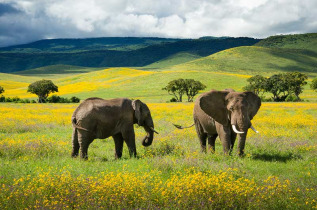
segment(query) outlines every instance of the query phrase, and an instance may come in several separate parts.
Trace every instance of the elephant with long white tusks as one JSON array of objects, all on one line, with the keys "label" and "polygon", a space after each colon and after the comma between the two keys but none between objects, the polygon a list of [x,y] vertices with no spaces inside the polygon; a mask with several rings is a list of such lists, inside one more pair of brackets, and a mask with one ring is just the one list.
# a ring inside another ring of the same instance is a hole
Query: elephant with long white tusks
[{"label": "elephant with long white tusks", "polygon": [[124,141],[127,145],[129,150],[130,156],[136,156],[135,134],[134,129],[134,124],[144,127],[147,134],[142,142],[143,146],[151,146],[154,137],[154,133],[158,133],[154,129],[154,125],[150,111],[147,105],[139,100],[132,100],[125,98],[121,98],[106,100],[99,98],[88,98],[80,104],[74,112],[72,117],[73,131],[72,142],[73,144],[72,157],[78,156],[80,149],[80,154],[81,158],[88,159],[88,148],[94,139],[104,139],[112,136],[115,144],[115,158],[121,158],[123,146]]},{"label": "elephant with long white tusks", "polygon": [[[231,153],[235,142],[236,137],[238,134],[238,153],[241,157],[244,153],[245,143],[248,130],[250,127],[254,132],[259,133],[252,125],[251,121],[258,111],[261,105],[261,100],[257,95],[251,92],[235,92],[231,89],[222,91],[212,90],[199,96],[195,102],[193,115],[194,119],[194,124],[191,126],[195,125],[197,134],[199,138],[202,152],[206,152],[206,144],[208,139],[209,148],[213,153],[215,150],[215,141],[218,135],[222,144],[224,153],[227,154]],[[182,129],[183,127],[174,125],[178,128]]]}]

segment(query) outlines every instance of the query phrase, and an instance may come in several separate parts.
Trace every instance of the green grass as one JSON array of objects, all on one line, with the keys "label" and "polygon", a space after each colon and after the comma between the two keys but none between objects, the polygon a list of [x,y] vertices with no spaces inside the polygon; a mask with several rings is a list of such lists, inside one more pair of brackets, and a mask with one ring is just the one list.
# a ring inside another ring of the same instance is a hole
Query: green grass
[{"label": "green grass", "polygon": [[[96,207],[98,202],[104,209],[111,205],[109,201],[98,196],[99,191],[116,199],[116,194],[109,194],[110,184],[101,185],[100,181],[93,181],[109,174],[117,174],[119,178],[111,181],[118,183],[117,189],[128,189],[119,195],[133,196],[124,198],[132,203],[119,203],[120,197],[111,204],[115,208],[204,208],[202,202],[207,202],[209,196],[225,197],[217,202],[218,208],[227,208],[229,205],[244,208],[278,209],[283,208],[298,209],[309,209],[317,205],[313,200],[316,196],[315,185],[317,181],[316,130],[315,126],[317,113],[316,104],[303,103],[299,105],[286,103],[279,104],[266,102],[252,122],[262,134],[257,135],[250,133],[246,143],[246,154],[245,158],[239,158],[236,154],[235,148],[232,156],[223,156],[220,140],[216,140],[216,153],[201,154],[199,143],[194,128],[183,130],[178,130],[173,127],[172,123],[187,125],[192,123],[192,103],[181,104],[173,103],[168,104],[160,103],[158,104],[149,104],[156,128],[160,134],[155,136],[153,145],[146,148],[141,145],[141,139],[145,135],[143,128],[135,127],[138,158],[130,158],[125,144],[123,158],[119,160],[114,160],[114,143],[111,138],[103,140],[96,139],[89,148],[89,161],[84,161],[70,158],[72,129],[70,122],[71,113],[78,105],[60,105],[45,104],[39,105],[33,104],[26,106],[19,104],[0,104],[1,109],[19,112],[24,111],[24,116],[15,115],[10,119],[9,126],[4,126],[4,122],[0,122],[0,175],[0,186],[5,186],[0,193],[0,207],[12,209],[29,208],[62,208],[66,208],[66,204],[82,204],[76,208]],[[186,177],[193,175],[191,182],[195,182],[197,173],[201,176],[211,177],[216,176],[221,177],[222,171],[231,175],[234,181],[231,186],[240,186],[241,182],[254,183],[258,186],[264,187],[259,194],[249,194],[248,188],[239,188],[247,194],[246,200],[238,191],[232,192],[226,184],[229,180],[221,181],[213,178],[214,185],[218,183],[225,189],[217,189],[204,195],[204,199],[198,196],[200,191],[190,195],[190,189],[194,190],[203,184],[198,181],[193,185],[186,183]],[[163,191],[155,190],[155,186],[160,186],[164,189],[178,192],[176,188],[171,190],[167,185],[174,176],[185,178],[177,183],[184,187],[183,194],[173,195],[179,197],[176,201],[163,198]],[[304,116],[309,121],[285,126],[284,120],[292,121],[286,116]],[[134,198],[145,196],[144,202],[137,202]],[[140,181],[133,183],[128,182],[138,176]],[[140,189],[134,188],[141,184],[145,184],[145,188]],[[51,119],[44,119],[50,116],[54,116],[57,122]],[[264,119],[271,118],[269,125]],[[148,189],[151,194],[144,194]],[[36,123],[32,124],[34,119],[38,119]],[[18,125],[24,123],[23,129]],[[278,115],[282,120],[273,117]],[[180,196],[190,196],[185,199]],[[55,184],[51,189],[50,183]],[[13,142],[20,141],[20,145]],[[86,193],[85,189],[92,189]],[[148,181],[142,181],[145,177]]]},{"label": "green grass", "polygon": [[141,69],[147,70],[164,69],[168,67],[183,63],[198,59],[198,58],[202,57],[201,56],[190,53],[179,53],[165,59],[158,61],[144,67],[140,68]]},{"label": "green grass", "polygon": [[216,71],[231,72],[241,74],[247,74],[252,75],[261,74],[265,76],[269,76],[276,73],[282,72],[297,71],[306,73],[310,76],[316,76],[317,74],[316,69],[317,57],[315,53],[294,49],[270,48],[252,46],[248,47],[239,47],[226,50],[220,52],[206,57],[171,67],[171,69],[182,69],[201,70]]},{"label": "green grass", "polygon": [[34,76],[44,78],[48,78],[52,79],[57,78],[68,76],[76,75],[93,71],[97,71],[103,68],[89,68],[77,66],[65,65],[52,65],[50,66],[42,67],[23,71],[14,73],[14,74],[24,76]]}]

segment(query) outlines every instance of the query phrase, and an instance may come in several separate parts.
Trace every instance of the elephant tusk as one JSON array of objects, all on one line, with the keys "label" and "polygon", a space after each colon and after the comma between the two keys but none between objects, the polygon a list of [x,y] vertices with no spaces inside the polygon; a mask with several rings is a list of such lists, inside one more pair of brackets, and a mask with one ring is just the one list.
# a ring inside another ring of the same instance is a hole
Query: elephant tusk
[{"label": "elephant tusk", "polygon": [[251,124],[251,127],[250,127],[255,133],[259,133]]},{"label": "elephant tusk", "polygon": [[155,131],[153,127],[150,127],[151,130],[157,134],[160,134],[156,131]]},{"label": "elephant tusk", "polygon": [[235,125],[232,124],[232,128],[235,133],[240,134],[245,133],[237,130]]}]

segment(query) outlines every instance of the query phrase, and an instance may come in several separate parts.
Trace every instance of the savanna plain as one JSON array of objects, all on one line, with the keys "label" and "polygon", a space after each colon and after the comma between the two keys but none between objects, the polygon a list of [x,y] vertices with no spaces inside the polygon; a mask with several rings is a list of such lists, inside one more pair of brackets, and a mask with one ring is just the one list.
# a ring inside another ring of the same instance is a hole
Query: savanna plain
[{"label": "savanna plain", "polygon": [[170,97],[162,88],[171,80],[181,78],[193,78],[207,85],[207,89],[217,89],[232,88],[240,92],[246,84],[246,79],[252,76],[249,71],[208,71],[206,66],[200,70],[194,68],[195,63],[190,63],[186,69],[184,65],[171,67],[164,70],[158,69],[154,70],[122,68],[98,69],[80,69],[68,74],[41,74],[41,72],[32,72],[27,75],[1,74],[1,85],[5,87],[7,96],[17,96],[23,98],[34,98],[35,95],[26,94],[28,84],[40,78],[52,79],[59,88],[58,96],[78,96],[82,99],[96,96],[104,98],[127,97],[141,100],[149,106],[156,129],[159,133],[154,136],[153,144],[149,147],[143,147],[140,142],[145,133],[142,127],[135,126],[136,134],[137,158],[130,158],[125,144],[123,158],[119,160],[114,159],[114,143],[112,139],[97,139],[89,147],[89,159],[85,161],[70,156],[72,146],[71,141],[72,130],[71,115],[79,104],[34,104],[0,103],[0,209],[95,209],[99,208],[112,209],[185,209],[312,209],[317,208],[317,111],[316,93],[307,86],[301,96],[306,102],[280,103],[264,102],[252,122],[260,134],[249,131],[246,143],[245,156],[241,158],[236,155],[236,146],[231,156],[223,156],[222,147],[218,138],[216,142],[216,153],[200,154],[200,146],[194,127],[182,130],[176,129],[172,124],[187,125],[192,124],[193,103],[167,103]]}]

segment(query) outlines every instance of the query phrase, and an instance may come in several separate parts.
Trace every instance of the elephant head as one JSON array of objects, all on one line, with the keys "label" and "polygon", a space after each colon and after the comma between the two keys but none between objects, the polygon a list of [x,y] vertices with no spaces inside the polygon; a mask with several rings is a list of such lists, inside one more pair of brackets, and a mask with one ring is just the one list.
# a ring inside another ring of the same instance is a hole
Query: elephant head
[{"label": "elephant head", "polygon": [[145,130],[147,133],[146,137],[143,139],[142,144],[144,146],[150,146],[152,143],[154,135],[154,132],[158,134],[158,132],[154,130],[154,124],[151,115],[150,111],[146,104],[145,104],[139,100],[135,100],[133,101],[132,102],[132,106],[134,110],[134,115],[135,121],[139,126],[143,126]]},{"label": "elephant head", "polygon": [[233,131],[239,135],[239,144],[238,146],[239,154],[243,154],[244,146],[247,133],[248,129],[250,128],[257,132],[252,125],[251,121],[256,114],[259,109],[261,105],[261,101],[258,96],[251,92],[242,92],[224,91],[220,91],[212,90],[201,97],[200,102],[200,106],[203,111],[214,119],[218,123],[226,127],[231,126]]}]

